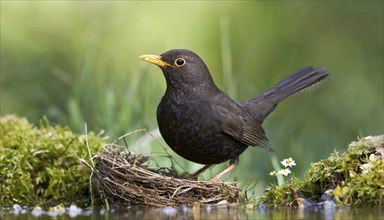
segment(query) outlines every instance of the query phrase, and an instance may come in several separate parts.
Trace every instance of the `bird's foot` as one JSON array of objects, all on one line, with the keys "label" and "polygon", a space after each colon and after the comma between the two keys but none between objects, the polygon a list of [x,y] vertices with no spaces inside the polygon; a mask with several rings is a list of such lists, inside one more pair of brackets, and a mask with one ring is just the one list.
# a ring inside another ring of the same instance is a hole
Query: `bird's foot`
[{"label": "bird's foot", "polygon": [[222,181],[220,179],[221,177],[216,176],[212,178],[209,180],[209,181],[213,183],[219,183],[217,182]]},{"label": "bird's foot", "polygon": [[216,183],[225,175],[230,172],[234,170],[238,164],[238,158],[233,158],[235,159],[231,159],[230,164],[226,169],[221,172],[211,179],[209,180],[212,182]]}]

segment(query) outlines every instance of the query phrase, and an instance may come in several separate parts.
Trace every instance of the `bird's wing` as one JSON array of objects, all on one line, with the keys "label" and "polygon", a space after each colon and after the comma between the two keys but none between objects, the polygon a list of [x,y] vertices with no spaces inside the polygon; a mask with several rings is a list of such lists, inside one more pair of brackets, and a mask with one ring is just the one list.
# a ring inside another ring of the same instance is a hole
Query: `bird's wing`
[{"label": "bird's wing", "polygon": [[236,139],[242,143],[247,145],[254,146],[260,146],[272,152],[272,149],[267,142],[268,140],[263,129],[259,123],[245,110],[234,100],[224,101],[220,98],[213,107],[217,114],[219,118],[221,126],[222,131]]}]

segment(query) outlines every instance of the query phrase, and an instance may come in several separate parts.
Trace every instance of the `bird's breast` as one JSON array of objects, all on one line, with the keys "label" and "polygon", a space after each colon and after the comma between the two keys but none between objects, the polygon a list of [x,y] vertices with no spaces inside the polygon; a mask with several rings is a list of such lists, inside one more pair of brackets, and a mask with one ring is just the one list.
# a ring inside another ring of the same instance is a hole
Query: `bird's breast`
[{"label": "bird's breast", "polygon": [[220,121],[212,110],[213,103],[203,97],[196,97],[190,96],[186,97],[178,96],[167,97],[166,94],[162,99],[157,110],[157,118],[159,129],[165,141],[176,153],[185,158],[192,161],[203,164],[211,164],[220,163],[238,155],[245,150],[246,146],[240,143],[231,137],[223,133],[221,129]]},{"label": "bird's breast", "polygon": [[172,136],[178,135],[180,133],[188,131],[191,135],[201,129],[208,129],[214,121],[214,117],[212,114],[210,103],[202,97],[184,96],[175,96],[169,97],[165,95],[162,99],[158,107],[157,112],[157,117],[159,128],[164,132],[172,134]]}]

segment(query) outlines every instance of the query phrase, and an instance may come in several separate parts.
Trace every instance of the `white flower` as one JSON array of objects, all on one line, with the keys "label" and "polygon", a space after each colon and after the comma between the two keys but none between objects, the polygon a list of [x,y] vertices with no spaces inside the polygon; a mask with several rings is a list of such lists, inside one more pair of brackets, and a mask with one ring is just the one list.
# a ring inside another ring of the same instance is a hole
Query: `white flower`
[{"label": "white flower", "polygon": [[284,165],[284,167],[289,167],[287,166],[291,167],[296,166],[296,165],[295,161],[291,158],[286,158],[288,159],[285,159],[282,161],[281,162],[282,165]]},{"label": "white flower", "polygon": [[362,174],[366,174],[371,170],[369,169],[373,166],[370,164],[366,163],[360,166],[361,171],[362,169]]},{"label": "white flower", "polygon": [[276,173],[278,174],[285,175],[286,176],[292,172],[288,169],[281,169],[281,170]]},{"label": "white flower", "polygon": [[380,158],[374,154],[372,154],[369,156],[369,160],[371,161],[375,161]]},{"label": "white flower", "polygon": [[274,170],[270,172],[269,175],[271,176],[275,176],[276,175],[276,171]]}]

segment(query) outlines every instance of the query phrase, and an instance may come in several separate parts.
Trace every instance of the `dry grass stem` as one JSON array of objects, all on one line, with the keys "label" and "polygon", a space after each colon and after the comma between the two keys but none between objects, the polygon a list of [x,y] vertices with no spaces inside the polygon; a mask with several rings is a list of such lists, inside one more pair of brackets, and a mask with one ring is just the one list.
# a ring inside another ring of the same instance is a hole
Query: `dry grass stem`
[{"label": "dry grass stem", "polygon": [[168,206],[178,206],[184,204],[190,204],[195,202],[208,203],[216,203],[223,200],[234,202],[238,201],[240,191],[236,186],[235,182],[229,183],[202,181],[181,178],[174,170],[154,169],[150,169],[145,165],[148,160],[146,157],[123,150],[116,149],[110,150],[106,149],[106,151],[95,156],[96,164],[94,170],[98,186],[100,190],[103,202],[106,198],[110,204],[120,205],[133,205],[163,207]]}]

